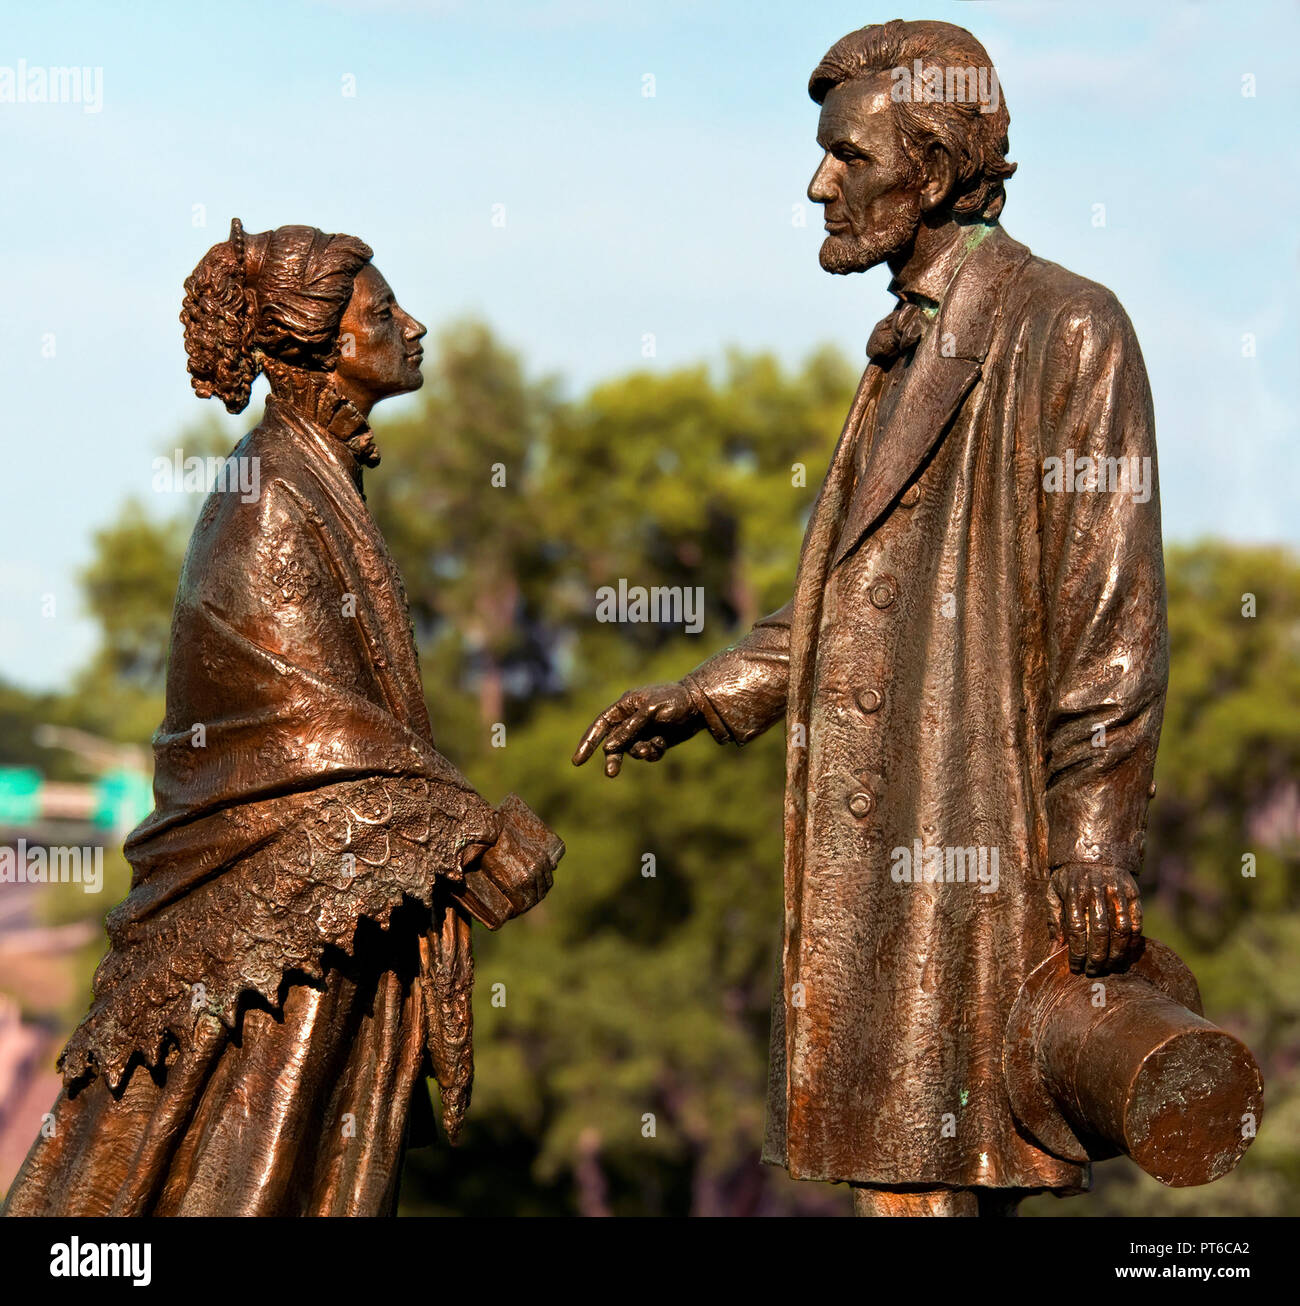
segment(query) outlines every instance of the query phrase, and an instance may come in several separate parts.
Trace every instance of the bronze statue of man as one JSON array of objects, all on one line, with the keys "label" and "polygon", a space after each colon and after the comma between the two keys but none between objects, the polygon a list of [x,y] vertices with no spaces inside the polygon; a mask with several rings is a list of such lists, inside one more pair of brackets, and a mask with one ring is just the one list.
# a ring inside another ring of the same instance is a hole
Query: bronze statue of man
[{"label": "bronze statue of man", "polygon": [[822,268],[841,275],[888,263],[898,304],[870,334],[868,364],[810,518],[791,602],[677,683],[631,691],[597,718],[574,754],[580,764],[604,741],[607,775],[617,775],[624,754],[649,762],[705,726],[717,741],[742,744],[786,718],[785,935],[773,1014],[765,1161],[786,1165],[793,1177],[851,1183],[860,1214],[1008,1213],[1027,1192],[1085,1190],[1088,1164],[1050,1153],[1016,1123],[1003,1076],[1004,1030],[1023,981],[1065,941],[1073,968],[1094,976],[1125,968],[1142,944],[1138,872],[1167,678],[1165,595],[1150,389],[1133,327],[1112,292],[1032,254],[1003,230],[1009,115],[988,54],[968,32],[947,23],[888,21],[837,41],[811,76],[823,155],[807,193],[826,210]]},{"label": "bronze statue of man", "polygon": [[495,811],[434,746],[402,581],[363,498],[363,469],[379,462],[368,418],[377,401],[420,387],[423,326],[401,309],[361,240],[294,225],[247,237],[238,222],[187,279],[182,321],[195,391],[242,412],[259,372],[271,383],[264,419],[230,455],[251,472],[224,479],[257,492],[216,489],[207,499],[190,543],[174,609],[164,722],[155,737],[155,809],[125,844],[133,870],[131,893],[108,917],[111,950],[96,974],[94,1004],[60,1057],[65,1087],[6,1199],[7,1215],[341,1215],[391,1212],[406,1144],[430,1139],[433,1121],[425,1074],[439,1079],[444,1127],[454,1137],[467,1106],[472,1072],[470,912],[494,929],[544,896],[564,846],[514,796]]}]

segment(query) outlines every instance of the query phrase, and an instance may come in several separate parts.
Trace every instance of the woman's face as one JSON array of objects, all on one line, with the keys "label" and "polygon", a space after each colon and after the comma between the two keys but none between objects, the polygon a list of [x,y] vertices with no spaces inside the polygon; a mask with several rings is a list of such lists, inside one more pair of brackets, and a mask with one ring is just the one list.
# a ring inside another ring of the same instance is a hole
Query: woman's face
[{"label": "woman's face", "polygon": [[423,381],[420,369],[423,353],[420,342],[427,329],[398,306],[387,282],[374,266],[368,264],[357,276],[340,327],[340,358],[335,371],[335,385],[365,415],[382,398],[419,389]]}]

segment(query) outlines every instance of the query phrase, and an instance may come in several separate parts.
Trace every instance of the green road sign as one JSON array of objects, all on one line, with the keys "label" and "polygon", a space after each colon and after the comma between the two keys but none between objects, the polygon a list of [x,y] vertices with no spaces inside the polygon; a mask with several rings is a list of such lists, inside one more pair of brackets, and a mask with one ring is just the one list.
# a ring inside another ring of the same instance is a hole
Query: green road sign
[{"label": "green road sign", "polygon": [[97,825],[123,830],[132,828],[148,815],[153,805],[152,784],[148,777],[131,770],[119,769],[104,773],[95,783],[95,802],[91,820]]},{"label": "green road sign", "polygon": [[33,768],[0,767],[0,824],[26,824],[36,820],[40,811],[40,793],[43,783],[41,772]]}]

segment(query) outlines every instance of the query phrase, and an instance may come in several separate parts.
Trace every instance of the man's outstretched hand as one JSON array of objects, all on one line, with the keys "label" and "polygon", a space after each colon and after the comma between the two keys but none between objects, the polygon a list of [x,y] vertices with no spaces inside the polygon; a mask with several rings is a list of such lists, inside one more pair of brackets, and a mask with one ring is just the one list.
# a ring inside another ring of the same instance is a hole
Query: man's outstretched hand
[{"label": "man's outstretched hand", "polygon": [[704,722],[687,689],[680,682],[649,686],[629,691],[598,716],[583,736],[573,757],[573,765],[583,765],[604,739],[605,773],[611,777],[618,776],[624,753],[647,762],[657,762],[668,749],[698,733]]},{"label": "man's outstretched hand", "polygon": [[1052,875],[1048,901],[1054,929],[1067,945],[1071,970],[1093,976],[1121,969],[1137,959],[1142,947],[1142,913],[1139,890],[1132,876],[1121,868],[1095,864],[1072,863],[1058,868]]}]

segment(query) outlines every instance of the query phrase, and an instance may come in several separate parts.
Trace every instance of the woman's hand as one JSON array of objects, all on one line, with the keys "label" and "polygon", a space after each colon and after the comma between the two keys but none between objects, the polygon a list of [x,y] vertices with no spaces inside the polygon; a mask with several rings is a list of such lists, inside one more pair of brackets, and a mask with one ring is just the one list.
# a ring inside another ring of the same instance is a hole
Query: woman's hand
[{"label": "woman's hand", "polygon": [[496,930],[508,920],[526,912],[536,905],[552,887],[554,870],[565,851],[563,841],[516,795],[510,794],[500,806],[501,832],[495,843],[484,850],[475,865],[465,871],[463,882],[453,891],[467,910],[489,929]]}]

